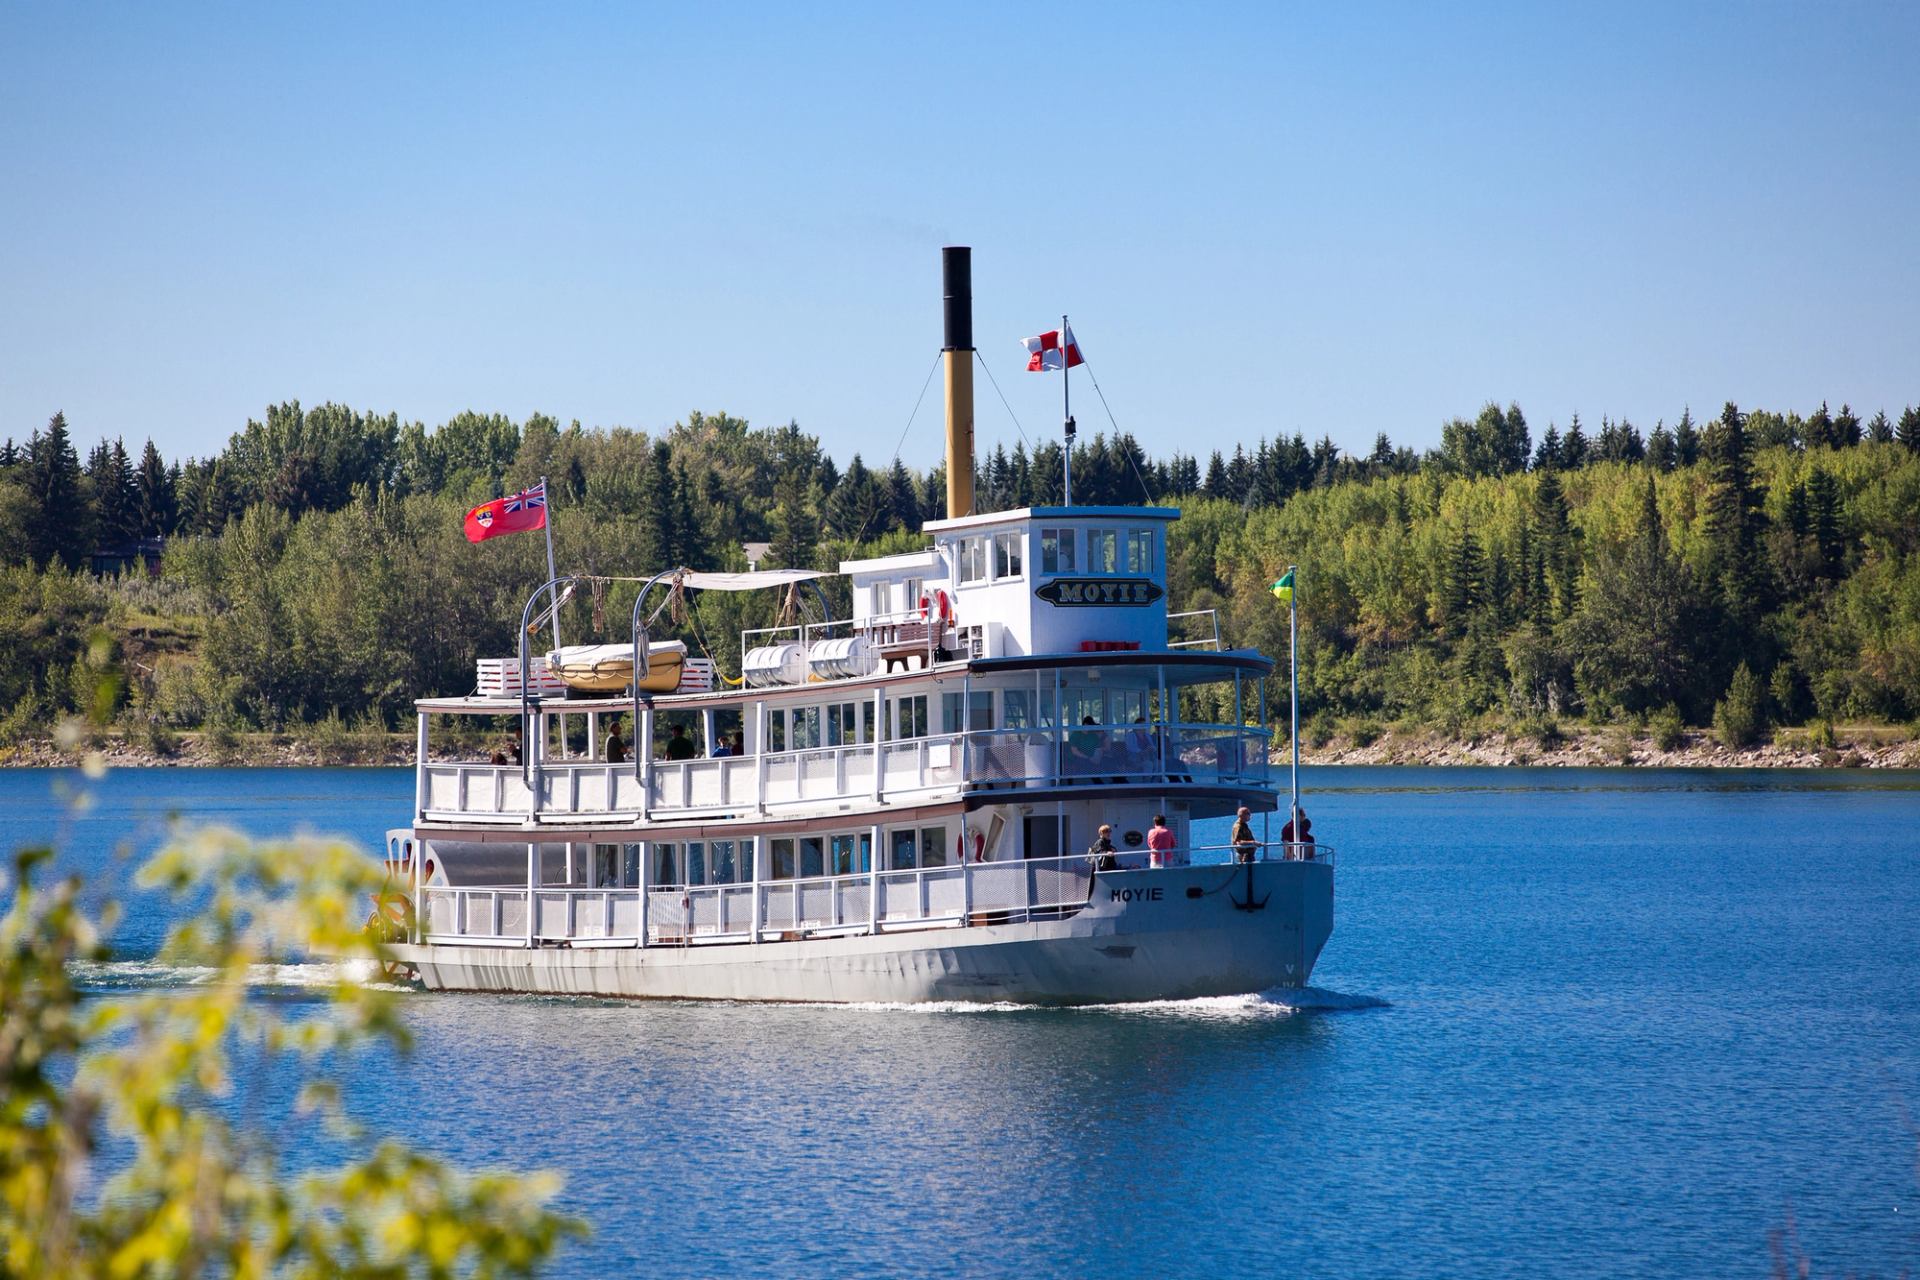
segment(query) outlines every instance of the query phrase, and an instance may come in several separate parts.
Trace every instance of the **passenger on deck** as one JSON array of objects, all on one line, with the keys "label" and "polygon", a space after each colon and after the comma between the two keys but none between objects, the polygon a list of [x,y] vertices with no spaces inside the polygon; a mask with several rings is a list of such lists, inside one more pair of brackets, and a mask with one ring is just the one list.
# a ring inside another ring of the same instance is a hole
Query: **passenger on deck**
[{"label": "passenger on deck", "polygon": [[517,734],[510,746],[511,761],[515,765],[523,765],[523,751],[521,739]]},{"label": "passenger on deck", "polygon": [[614,720],[611,725],[605,743],[605,760],[610,763],[623,763],[627,758],[626,746],[622,737],[618,721]]},{"label": "passenger on deck", "polygon": [[1254,861],[1259,844],[1250,827],[1250,808],[1242,805],[1238,810],[1236,820],[1230,835],[1230,842],[1233,847],[1236,862],[1247,863]]},{"label": "passenger on deck", "polygon": [[1168,826],[1164,815],[1155,815],[1147,839],[1151,866],[1157,868],[1174,865],[1176,858],[1175,851],[1176,841],[1174,833]]},{"label": "passenger on deck", "polygon": [[694,744],[686,735],[684,726],[677,724],[671,726],[669,739],[664,752],[665,759],[674,761],[694,759],[697,754]]},{"label": "passenger on deck", "polygon": [[731,754],[736,757],[744,755],[743,733],[736,731],[730,737],[729,742]]},{"label": "passenger on deck", "polygon": [[1088,848],[1087,855],[1097,871],[1110,871],[1118,869],[1115,846],[1112,840],[1112,827],[1108,824],[1101,824],[1096,841]]},{"label": "passenger on deck", "polygon": [[710,753],[710,758],[724,758],[731,757],[735,754],[728,739],[722,738],[714,747]]},{"label": "passenger on deck", "polygon": [[1068,735],[1068,772],[1074,775],[1086,775],[1095,772],[1097,760],[1101,750],[1103,735],[1099,732],[1095,718],[1089,715],[1083,717],[1082,725],[1095,727],[1078,729]]},{"label": "passenger on deck", "polygon": [[497,748],[492,752],[489,763],[494,766],[503,766],[507,764],[507,756],[505,750],[501,748]]},{"label": "passenger on deck", "polygon": [[1311,821],[1302,807],[1299,811],[1300,827],[1299,834],[1296,838],[1294,824],[1291,819],[1283,828],[1283,840],[1287,845],[1287,858],[1297,860],[1314,860],[1315,853],[1314,848],[1315,842],[1312,832]]}]

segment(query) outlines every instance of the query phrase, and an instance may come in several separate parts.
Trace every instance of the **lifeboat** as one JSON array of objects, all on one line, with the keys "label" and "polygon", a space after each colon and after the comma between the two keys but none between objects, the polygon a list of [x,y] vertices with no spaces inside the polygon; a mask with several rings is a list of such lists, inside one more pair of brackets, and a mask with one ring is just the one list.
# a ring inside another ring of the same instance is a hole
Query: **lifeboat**
[{"label": "lifeboat", "polygon": [[[573,691],[588,693],[625,693],[632,685],[634,648],[633,644],[564,646],[548,654],[548,669]],[[679,686],[686,659],[686,646],[680,641],[663,641],[650,644],[647,674],[638,683],[642,692],[671,692]]]}]

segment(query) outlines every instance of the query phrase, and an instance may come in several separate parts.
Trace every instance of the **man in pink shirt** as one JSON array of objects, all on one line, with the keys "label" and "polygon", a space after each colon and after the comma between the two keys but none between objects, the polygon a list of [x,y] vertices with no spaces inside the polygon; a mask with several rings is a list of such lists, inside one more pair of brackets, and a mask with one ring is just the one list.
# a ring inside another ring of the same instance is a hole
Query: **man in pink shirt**
[{"label": "man in pink shirt", "polygon": [[1174,833],[1168,826],[1164,815],[1155,815],[1152,821],[1152,827],[1148,836],[1147,843],[1150,854],[1150,865],[1156,868],[1174,865],[1176,839]]}]

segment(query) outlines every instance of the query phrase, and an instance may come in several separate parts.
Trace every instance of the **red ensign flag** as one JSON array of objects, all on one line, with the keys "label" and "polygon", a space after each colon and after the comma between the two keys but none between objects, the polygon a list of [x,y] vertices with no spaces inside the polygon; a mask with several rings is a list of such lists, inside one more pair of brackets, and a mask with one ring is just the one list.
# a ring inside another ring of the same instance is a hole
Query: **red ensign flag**
[{"label": "red ensign flag", "polygon": [[1028,371],[1040,371],[1076,367],[1084,363],[1080,350],[1069,327],[1064,331],[1053,330],[1022,340],[1029,353]]},{"label": "red ensign flag", "polygon": [[465,535],[470,542],[477,543],[493,537],[520,532],[544,529],[547,517],[546,497],[543,482],[509,497],[494,500],[472,509],[465,517]]}]

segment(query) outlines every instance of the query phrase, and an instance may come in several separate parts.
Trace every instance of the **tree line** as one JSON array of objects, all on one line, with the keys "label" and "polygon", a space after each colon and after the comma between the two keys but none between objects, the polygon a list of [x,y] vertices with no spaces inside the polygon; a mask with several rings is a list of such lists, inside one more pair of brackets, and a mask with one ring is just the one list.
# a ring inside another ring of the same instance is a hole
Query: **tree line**
[{"label": "tree line", "polygon": [[[1180,606],[1222,608],[1234,642],[1284,649],[1285,619],[1263,589],[1280,564],[1301,563],[1303,709],[1313,718],[1413,723],[1457,732],[1470,721],[1671,716],[1751,739],[1770,725],[1850,718],[1903,722],[1920,715],[1920,413],[1723,411],[1702,424],[1688,411],[1648,432],[1609,418],[1591,436],[1578,417],[1535,438],[1518,405],[1446,422],[1437,447],[1420,453],[1379,436],[1365,455],[1295,433],[1209,455],[1148,456],[1130,435],[1096,436],[1074,449],[1074,496],[1084,504],[1175,502],[1188,511],[1170,537],[1170,591]],[[80,710],[152,728],[297,726],[335,717],[394,725],[415,695],[469,687],[474,656],[513,653],[522,601],[545,571],[539,538],[466,545],[458,529],[465,508],[548,476],[561,562],[618,579],[674,564],[743,568],[746,542],[770,543],[765,564],[834,568],[841,559],[921,546],[920,524],[945,515],[942,467],[841,465],[796,423],[756,429],[730,415],[694,413],[660,434],[466,412],[434,428],[339,406],[286,403],[247,423],[215,457],[167,461],[149,439],[135,456],[120,438],[100,440],[82,461],[63,415],[0,449],[0,731],[16,736]],[[1061,501],[1062,445],[1021,442],[980,459],[977,491],[983,511]],[[695,602],[684,637],[731,667],[739,627],[772,622],[780,601],[711,596]],[[624,639],[633,585],[616,581],[567,604],[568,637]],[[148,537],[167,540],[162,576],[92,577],[90,556]],[[121,673],[111,707],[94,706],[103,671]]]}]

